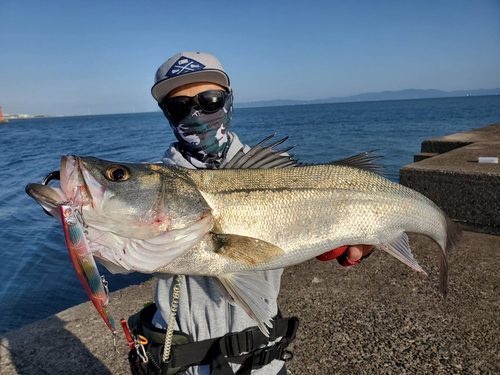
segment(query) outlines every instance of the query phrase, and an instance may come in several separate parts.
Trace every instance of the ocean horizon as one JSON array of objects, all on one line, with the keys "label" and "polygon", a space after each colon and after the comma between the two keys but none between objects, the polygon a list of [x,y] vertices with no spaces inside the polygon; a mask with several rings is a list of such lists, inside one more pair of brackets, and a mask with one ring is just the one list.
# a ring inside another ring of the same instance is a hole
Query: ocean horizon
[{"label": "ocean horizon", "polygon": [[[408,97],[389,99],[376,99],[356,100],[351,98],[369,95],[375,95],[389,93],[397,93],[411,91],[420,91],[425,92],[430,91],[434,92],[449,93],[441,90],[416,90],[412,89],[396,91],[387,91],[376,93],[367,93],[344,97],[339,97],[323,99],[305,100],[295,100],[281,99],[261,101],[245,102],[241,102],[235,101],[234,108],[260,108],[275,107],[298,106],[302,106],[320,104],[358,103],[379,102],[437,99],[460,98],[476,98],[492,96],[500,96],[500,88],[496,89],[479,89],[470,91],[476,91],[498,92],[494,94],[476,95],[472,95],[462,94],[468,90],[459,90],[460,95],[448,96]],[[30,115],[4,114],[4,118],[15,120],[22,119],[45,118],[70,117],[98,116],[136,114],[163,113],[160,109],[152,111],[143,111],[139,112],[133,111],[129,112],[109,113],[91,114],[53,115]],[[29,116],[25,117],[11,118],[11,116]]]}]

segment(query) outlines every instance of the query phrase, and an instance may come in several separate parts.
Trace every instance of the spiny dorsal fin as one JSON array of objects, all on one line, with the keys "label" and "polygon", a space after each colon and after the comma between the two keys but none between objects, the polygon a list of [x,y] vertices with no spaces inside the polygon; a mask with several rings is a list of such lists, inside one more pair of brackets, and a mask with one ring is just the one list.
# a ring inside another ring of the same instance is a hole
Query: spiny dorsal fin
[{"label": "spiny dorsal fin", "polygon": [[215,252],[219,255],[239,263],[253,265],[264,263],[284,253],[284,251],[279,247],[265,241],[255,238],[231,234],[220,234],[212,233],[211,235],[215,248]]},{"label": "spiny dorsal fin", "polygon": [[381,156],[369,156],[378,150],[374,150],[362,153],[352,156],[348,158],[336,160],[328,164],[343,166],[346,166],[358,168],[372,172],[383,176],[384,165],[380,164],[373,164],[373,162],[383,157]]},{"label": "spiny dorsal fin", "polygon": [[246,153],[241,148],[230,161],[221,165],[218,169],[255,169],[282,168],[296,166],[300,164],[297,160],[292,159],[293,156],[285,153],[294,147],[294,145],[283,150],[274,150],[273,148],[280,145],[288,139],[288,137],[286,137],[269,146],[261,146],[266,142],[273,138],[275,134],[273,134],[257,144]]}]

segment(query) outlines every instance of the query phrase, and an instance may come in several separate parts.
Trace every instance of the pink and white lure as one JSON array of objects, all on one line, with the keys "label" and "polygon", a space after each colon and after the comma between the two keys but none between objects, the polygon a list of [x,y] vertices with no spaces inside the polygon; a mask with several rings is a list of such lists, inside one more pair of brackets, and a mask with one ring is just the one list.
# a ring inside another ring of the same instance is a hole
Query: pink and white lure
[{"label": "pink and white lure", "polygon": [[114,334],[116,329],[114,319],[108,308],[109,301],[109,297],[105,289],[97,267],[87,242],[82,224],[77,215],[78,212],[73,205],[62,203],[60,207],[61,216],[66,242],[72,262],[82,284],[90,299],[107,325]]}]

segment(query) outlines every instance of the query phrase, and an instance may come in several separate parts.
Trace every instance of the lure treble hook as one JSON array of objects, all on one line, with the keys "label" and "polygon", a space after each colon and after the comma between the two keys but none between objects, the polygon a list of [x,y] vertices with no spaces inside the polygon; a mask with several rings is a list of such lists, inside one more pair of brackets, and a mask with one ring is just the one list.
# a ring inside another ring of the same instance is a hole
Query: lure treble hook
[{"label": "lure treble hook", "polygon": [[[44,176],[42,180],[42,185],[48,185],[50,181],[56,180],[60,180],[60,171],[53,171]],[[47,210],[43,209],[44,211],[47,215],[52,216]]]},{"label": "lure treble hook", "polygon": [[48,185],[49,182],[53,180],[60,180],[60,171],[53,171],[44,176],[42,180],[42,185]]},{"label": "lure treble hook", "polygon": [[125,354],[118,350],[117,336],[116,331],[113,330],[111,333],[112,334],[113,344],[113,348],[110,354],[109,354],[107,358],[113,357],[114,353],[118,353],[118,354],[123,356]]}]

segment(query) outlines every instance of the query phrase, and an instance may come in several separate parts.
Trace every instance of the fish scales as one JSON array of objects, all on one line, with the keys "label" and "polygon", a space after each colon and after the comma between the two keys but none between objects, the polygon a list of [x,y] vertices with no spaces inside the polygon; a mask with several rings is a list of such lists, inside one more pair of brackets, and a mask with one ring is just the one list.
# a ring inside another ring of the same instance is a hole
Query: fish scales
[{"label": "fish scales", "polygon": [[[281,247],[285,254],[266,264],[246,265],[234,263],[226,264],[225,272],[235,272],[234,266],[240,269],[272,269],[298,263],[334,248],[348,244],[378,244],[398,237],[405,231],[414,231],[432,235],[446,230],[446,222],[438,208],[436,216],[431,214],[437,207],[428,199],[411,190],[372,173],[353,168],[334,166],[312,166],[291,169],[271,170],[236,170],[187,172],[212,210],[212,214],[222,232],[257,238]],[[420,219],[427,215],[426,222],[422,224]],[[213,262],[221,262],[214,257]],[[212,264],[206,267],[213,269]]]},{"label": "fish scales", "polygon": [[224,193],[233,191],[251,190],[298,189],[302,188],[325,189],[344,189],[364,191],[371,190],[384,191],[394,193],[395,190],[403,194],[411,196],[418,196],[419,194],[401,185],[392,182],[384,177],[362,169],[335,165],[314,165],[293,168],[275,169],[254,169],[202,170],[187,170],[186,174],[195,184],[198,189]]}]

